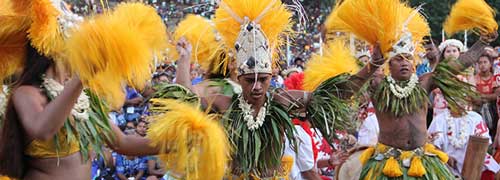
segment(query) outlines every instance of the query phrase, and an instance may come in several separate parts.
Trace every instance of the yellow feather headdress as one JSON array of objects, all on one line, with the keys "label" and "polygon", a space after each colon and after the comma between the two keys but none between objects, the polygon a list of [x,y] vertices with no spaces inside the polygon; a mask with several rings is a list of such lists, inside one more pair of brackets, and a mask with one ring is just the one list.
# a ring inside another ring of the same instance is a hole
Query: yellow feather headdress
[{"label": "yellow feather headdress", "polygon": [[405,35],[404,30],[411,34],[413,43],[416,45],[417,51],[423,50],[420,44],[423,40],[423,37],[429,35],[430,29],[424,17],[416,10],[403,3],[398,0],[381,0],[377,1],[369,0],[345,0],[342,4],[338,5],[333,11],[330,16],[325,27],[329,28],[328,31],[352,32],[357,37],[373,45],[379,43],[382,51],[386,57],[393,48],[394,44]]},{"label": "yellow feather headdress", "polygon": [[331,78],[344,73],[354,73],[359,70],[359,66],[356,60],[349,50],[345,45],[345,42],[342,40],[335,40],[325,45],[324,51],[322,56],[318,54],[314,54],[310,61],[306,63],[306,68],[304,72],[304,79],[303,86],[304,90],[312,92],[323,82]]},{"label": "yellow feather headdress", "polygon": [[230,156],[230,146],[224,130],[218,122],[214,115],[207,115],[197,109],[191,105],[179,101],[168,99],[152,99],[152,110],[159,113],[150,117],[152,121],[146,137],[150,140],[152,145],[160,148],[160,153],[159,158],[166,164],[166,168],[175,172],[183,174],[186,179],[222,179],[224,175],[226,165]]},{"label": "yellow feather headdress", "polygon": [[[126,3],[118,6],[113,13],[107,13],[95,17],[82,23],[79,28],[73,32],[67,43],[67,55],[66,62],[70,67],[72,71],[77,73],[85,85],[102,97],[114,108],[120,107],[124,101],[124,93],[123,86],[125,83],[139,89],[143,88],[150,77],[150,68],[153,62],[153,55],[166,47],[166,29],[161,19],[156,13],[155,9],[139,3]],[[134,13],[134,17],[129,15]]]},{"label": "yellow feather headdress", "polygon": [[26,13],[26,9],[28,9],[29,5],[28,1],[20,0],[21,1],[0,0],[0,72],[0,83],[7,77],[22,69],[24,62],[26,52],[27,34],[26,32],[30,25],[31,21],[27,12]]},{"label": "yellow feather headdress", "polygon": [[175,40],[178,41],[181,37],[185,37],[189,41],[192,46],[193,50],[192,60],[199,64],[204,64],[204,62],[209,61],[210,57],[214,56],[217,49],[220,48],[220,41],[218,41],[213,23],[209,20],[197,15],[190,14],[183,20],[179,24],[176,28],[174,35]]},{"label": "yellow feather headdress", "polygon": [[458,0],[453,6],[449,15],[446,20],[444,24],[444,31],[450,36],[460,31],[467,30],[475,29],[479,31],[478,33],[490,33],[494,32],[498,30],[498,25],[495,19],[495,11],[483,0]]},{"label": "yellow feather headdress", "polygon": [[[214,22],[217,30],[221,35],[228,52],[225,54],[235,54],[236,60],[238,64],[239,72],[241,74],[256,72],[264,72],[269,73],[271,66],[275,62],[268,62],[274,57],[278,47],[284,43],[285,35],[291,33],[291,22],[292,13],[286,9],[285,5],[278,0],[222,0],[219,7],[216,11]],[[257,41],[249,42],[248,40],[252,33],[256,37]],[[248,43],[259,44],[254,48],[247,47]],[[257,52],[253,58],[247,57],[253,52]],[[237,45],[237,39],[244,40]],[[247,59],[253,59],[252,62],[246,63]],[[266,42],[262,42],[262,33],[264,37]],[[247,67],[242,67],[242,65],[251,65]],[[244,50],[239,52],[241,46]],[[244,55],[237,55],[244,52]],[[249,32],[245,33],[245,28]]]}]

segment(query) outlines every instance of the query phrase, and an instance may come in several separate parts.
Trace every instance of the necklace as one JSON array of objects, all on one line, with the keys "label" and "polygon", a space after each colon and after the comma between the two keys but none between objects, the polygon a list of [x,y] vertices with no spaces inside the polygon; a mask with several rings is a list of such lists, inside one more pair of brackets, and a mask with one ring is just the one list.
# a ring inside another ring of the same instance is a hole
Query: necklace
[{"label": "necklace", "polygon": [[238,98],[239,99],[239,103],[238,105],[241,109],[243,113],[243,117],[248,129],[252,131],[253,131],[260,128],[263,124],[265,120],[266,112],[267,108],[267,101],[260,109],[256,117],[253,116],[254,110],[251,104],[247,103],[247,102],[243,97],[241,94]]},{"label": "necklace", "polygon": [[[469,119],[465,116],[457,118],[452,117],[448,112],[446,119],[448,128],[448,130],[447,135],[451,145],[456,148],[461,148],[466,144],[467,140],[467,135],[466,131],[468,120]],[[459,123],[458,127],[455,125],[455,121],[459,121]]]},{"label": "necklace", "polygon": [[389,83],[390,89],[393,94],[400,99],[402,99],[408,97],[412,92],[418,83],[418,78],[416,74],[412,74],[409,81],[406,85],[406,87],[402,87],[398,85],[396,80],[391,77],[390,75],[386,78]]},{"label": "necklace", "polygon": [[[85,121],[89,119],[90,106],[89,99],[89,98],[83,91],[78,98],[77,102],[73,107],[71,111],[72,116],[77,120],[81,121]],[[45,88],[48,94],[52,98],[54,98],[60,95],[64,89],[64,86],[58,82],[51,78],[47,78],[43,75],[43,80],[42,87]]]}]

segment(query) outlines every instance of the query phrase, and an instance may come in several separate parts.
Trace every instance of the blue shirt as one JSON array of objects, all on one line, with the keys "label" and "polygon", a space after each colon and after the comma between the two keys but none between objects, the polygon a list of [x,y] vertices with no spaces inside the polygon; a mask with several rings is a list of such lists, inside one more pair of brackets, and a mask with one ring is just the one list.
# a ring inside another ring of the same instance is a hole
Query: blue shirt
[{"label": "blue shirt", "polygon": [[417,65],[416,69],[416,73],[419,78],[422,74],[428,73],[432,71],[430,67],[430,62],[429,64],[428,60],[424,59],[424,60],[421,64]]},{"label": "blue shirt", "polygon": [[134,89],[135,88],[129,87],[127,85],[126,90],[126,96],[127,100],[133,99],[134,98],[142,96]]},{"label": "blue shirt", "polygon": [[127,177],[135,177],[140,170],[142,170],[146,172],[147,168],[147,157],[137,157],[134,159],[130,160],[125,157],[127,156],[121,155],[117,155],[116,158],[116,173],[125,175]]}]

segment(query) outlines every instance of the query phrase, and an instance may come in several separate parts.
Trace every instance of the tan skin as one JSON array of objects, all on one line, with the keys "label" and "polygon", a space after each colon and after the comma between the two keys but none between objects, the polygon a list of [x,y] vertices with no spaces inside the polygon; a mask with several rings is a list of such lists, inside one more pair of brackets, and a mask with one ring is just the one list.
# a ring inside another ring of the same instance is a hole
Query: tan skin
[{"label": "tan skin", "polygon": [[[26,141],[30,142],[35,139],[42,140],[50,140],[61,129],[83,88],[81,81],[77,76],[66,82],[64,90],[60,95],[50,102],[45,95],[41,91],[39,87],[29,86],[21,86],[13,91],[12,98],[14,105],[19,117],[20,122],[26,134]],[[79,180],[86,180],[90,179],[90,161],[83,162],[80,152],[78,152],[65,157],[55,158],[42,158],[44,159],[30,158],[28,161],[28,169],[24,179],[49,180],[64,180],[68,179]],[[124,135],[117,126],[110,122],[115,136],[115,141],[106,144],[117,153],[128,155],[149,155],[156,154],[159,150],[149,146],[149,140],[139,137]],[[49,67],[46,73],[46,76],[62,83],[66,79],[63,73],[58,73],[54,67]]]},{"label": "tan skin", "polygon": [[[392,113],[384,112],[376,109],[376,114],[379,124],[380,131],[379,134],[379,142],[383,144],[405,150],[412,150],[422,146],[426,143],[427,137],[426,117],[427,111],[427,103],[420,110],[400,117],[395,117]],[[391,75],[395,80],[401,81],[408,80],[414,72],[414,69],[411,61],[413,61],[413,56],[406,54],[402,54],[389,60],[389,67]],[[455,62],[449,62],[451,67],[461,71],[472,64],[484,50],[484,43],[478,41],[468,52],[460,56],[458,60],[465,66],[461,66]],[[420,76],[420,86],[429,92],[431,90],[436,88],[433,83],[432,78],[433,74],[431,73]],[[495,33],[486,36],[482,36],[481,40],[485,42],[491,42],[495,40],[498,35]],[[381,81],[381,79],[374,80],[379,83],[372,83],[371,89],[377,88]],[[376,105],[377,99],[372,98]]]},{"label": "tan skin", "polygon": [[[189,88],[200,96],[205,107],[210,108],[214,111],[223,113],[228,109],[232,102],[232,97],[230,97],[218,94],[207,96],[191,86],[189,71],[189,59],[191,51],[191,45],[182,38],[177,45],[177,49],[180,55],[178,66],[177,82],[182,85]],[[248,103],[251,104],[254,110],[254,115],[255,117],[267,99],[266,93],[268,92],[272,75],[265,73],[259,73],[257,74],[246,74],[238,76],[238,81],[242,87],[242,92],[243,96]],[[284,90],[277,93],[273,94],[274,101],[281,103],[284,107],[290,107],[294,101],[299,107],[297,108],[303,110],[309,99],[304,99],[304,95],[309,96],[307,92],[294,90],[286,91]],[[352,77],[351,84],[345,84],[346,88],[350,88],[356,93],[361,87],[378,68],[378,67],[369,64]],[[338,166],[349,156],[343,152],[332,156],[331,162],[333,166]],[[385,62],[380,54],[372,56],[379,61],[372,63],[378,66],[382,65]],[[351,94],[343,94],[342,98],[348,99],[353,95]],[[379,49],[378,46],[374,49]],[[311,172],[306,172],[307,175]]]}]

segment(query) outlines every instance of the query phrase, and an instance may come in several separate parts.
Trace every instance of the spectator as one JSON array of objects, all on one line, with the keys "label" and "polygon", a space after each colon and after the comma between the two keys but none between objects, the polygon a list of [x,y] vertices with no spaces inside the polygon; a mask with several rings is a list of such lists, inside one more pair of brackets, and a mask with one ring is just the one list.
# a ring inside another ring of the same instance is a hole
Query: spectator
[{"label": "spectator", "polygon": [[490,137],[495,137],[496,131],[496,125],[498,121],[498,115],[496,109],[496,101],[499,94],[500,96],[500,90],[495,78],[493,74],[492,65],[492,60],[490,56],[484,53],[479,59],[477,64],[479,71],[472,80],[472,84],[475,84],[477,90],[480,95],[480,98],[474,101],[475,106],[474,109],[476,112],[480,112],[488,127],[490,132]]},{"label": "spectator", "polygon": [[141,116],[142,110],[140,106],[143,102],[144,99],[141,94],[137,92],[133,87],[127,86],[126,89],[126,99],[124,107],[125,115],[125,119],[128,121],[135,121]]},{"label": "spectator", "polygon": [[147,163],[148,169],[148,176],[147,180],[161,180],[163,179],[162,177],[167,173],[161,165],[158,158],[155,156],[149,156],[148,159]]},{"label": "spectator", "polygon": [[270,86],[273,88],[283,88],[284,86],[284,81],[283,77],[281,77],[279,73],[279,69],[277,68],[273,68],[273,73],[271,78],[271,82]]},{"label": "spectator", "polygon": [[142,157],[131,156],[117,155],[116,162],[116,173],[118,178],[116,179],[121,180],[129,180],[129,178],[133,178],[135,180],[143,180],[147,179],[143,176],[147,170],[147,159]]},{"label": "spectator", "polygon": [[147,123],[145,121],[141,120],[137,123],[137,125],[135,129],[137,134],[143,137],[147,136],[146,135],[147,129]]},{"label": "spectator", "polygon": [[295,57],[294,64],[297,68],[300,68],[303,72],[304,68],[304,60],[302,58],[298,57],[296,59]]},{"label": "spectator", "polygon": [[[144,180],[146,179],[145,174],[147,170],[147,157],[128,156],[117,154],[115,154],[116,161],[116,172],[117,180],[131,180],[129,179],[138,180]],[[126,131],[125,134],[130,135],[135,135],[139,136],[133,131]]]}]

